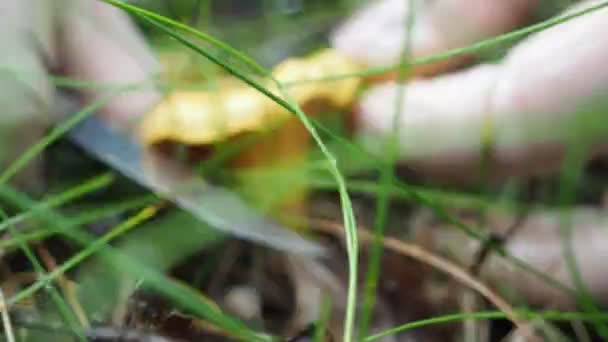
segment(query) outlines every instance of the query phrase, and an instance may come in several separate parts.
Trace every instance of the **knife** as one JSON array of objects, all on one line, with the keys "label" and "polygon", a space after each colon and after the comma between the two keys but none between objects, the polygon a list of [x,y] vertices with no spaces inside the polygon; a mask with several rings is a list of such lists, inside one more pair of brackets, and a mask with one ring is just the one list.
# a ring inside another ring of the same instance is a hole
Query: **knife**
[{"label": "knife", "polygon": [[[68,139],[92,157],[109,166],[131,180],[176,204],[179,208],[188,212],[198,219],[237,238],[246,240],[282,251],[310,256],[324,256],[325,250],[320,244],[307,239],[272,220],[250,206],[236,193],[227,188],[209,183],[199,176],[188,166],[168,157],[153,149],[141,145],[129,134],[113,127],[95,115],[91,115],[74,126],[67,134]],[[76,101],[68,95],[63,94],[57,98],[61,101],[58,106],[63,114],[72,113],[77,108]]]},{"label": "knife", "polygon": [[[128,133],[114,128],[93,114],[79,123],[67,133],[68,139],[81,148],[89,155],[114,169],[126,177],[172,202],[198,219],[233,236],[282,251],[312,256],[322,256],[326,254],[324,247],[277,223],[249,205],[236,193],[224,187],[208,183],[187,166],[152,149],[141,145]],[[272,67],[287,57],[304,53],[301,48],[319,43],[327,43],[327,37],[338,18],[328,17],[309,26],[309,28],[296,34],[280,35],[262,43],[251,53],[252,57],[267,67]],[[78,109],[77,102],[67,94],[59,97],[63,115],[74,112]]]}]

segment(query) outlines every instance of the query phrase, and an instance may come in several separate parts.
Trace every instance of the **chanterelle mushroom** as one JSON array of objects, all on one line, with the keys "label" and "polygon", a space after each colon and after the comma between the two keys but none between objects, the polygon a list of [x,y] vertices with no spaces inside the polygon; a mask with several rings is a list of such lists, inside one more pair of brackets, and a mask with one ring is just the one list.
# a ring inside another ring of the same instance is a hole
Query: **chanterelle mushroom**
[{"label": "chanterelle mushroom", "polygon": [[[265,131],[284,122],[292,116],[287,110],[257,90],[247,85],[241,85],[221,88],[216,91],[178,91],[171,93],[150,112],[146,116],[142,122],[139,135],[144,145],[152,145],[164,142],[171,142],[199,146],[219,142],[245,133]],[[328,49],[306,58],[297,58],[289,59],[278,65],[272,74],[274,79],[284,83],[307,79],[317,79],[328,75],[354,73],[360,70],[359,66],[348,58],[337,54],[334,50]],[[327,103],[332,107],[343,108],[353,102],[358,88],[361,82],[357,77],[325,82],[310,82],[292,86],[285,89],[289,100],[303,106],[314,101],[321,101]],[[285,98],[275,82],[269,79],[264,82],[264,86],[278,96]]]},{"label": "chanterelle mushroom", "polygon": [[[240,151],[229,163],[241,171],[254,167],[274,167],[297,166],[304,161],[310,146],[310,136],[301,122],[289,111],[259,91],[244,83],[221,80],[216,91],[176,91],[171,93],[144,117],[139,128],[138,136],[145,146],[154,146],[168,143],[197,148],[211,146],[221,142],[232,141],[246,135],[265,133],[255,139],[255,143]],[[346,108],[354,102],[361,80],[356,77],[320,82],[305,82],[287,85],[291,82],[315,79],[337,74],[352,74],[361,70],[361,66],[331,49],[326,49],[307,57],[287,59],[276,67],[269,78],[261,84],[276,96],[298,105],[310,116],[322,110]],[[303,213],[307,191],[305,184],[285,184],[290,190],[283,194],[278,194],[268,189],[268,181],[246,173],[239,175],[244,191],[258,204],[283,212]],[[279,183],[276,178],[272,183]],[[286,86],[281,87],[277,81]]]}]

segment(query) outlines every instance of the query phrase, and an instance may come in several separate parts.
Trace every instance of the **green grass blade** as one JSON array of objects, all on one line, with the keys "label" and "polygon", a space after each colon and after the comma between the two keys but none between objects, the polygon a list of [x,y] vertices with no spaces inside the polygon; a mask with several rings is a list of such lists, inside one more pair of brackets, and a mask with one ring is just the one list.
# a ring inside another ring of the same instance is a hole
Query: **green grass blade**
[{"label": "green grass blade", "polygon": [[[478,229],[471,227],[449,213],[442,204],[442,201],[434,194],[423,191],[418,187],[414,187],[402,181],[395,181],[395,191],[398,191],[402,197],[408,198],[421,205],[432,210],[435,215],[454,227],[462,231],[470,237],[480,241],[485,241],[488,235],[480,233]],[[533,275],[544,282],[565,293],[574,294],[570,288],[553,278],[552,276],[538,270],[525,261],[513,256],[506,250],[500,246],[495,244],[491,246],[491,250],[497,253],[499,257],[504,258],[518,268]],[[384,161],[375,157],[364,149],[337,136],[323,126],[318,124],[319,128],[353,152],[373,160],[370,164],[374,169],[381,170],[384,165]],[[368,186],[366,191],[370,191]]]},{"label": "green grass blade", "polygon": [[14,225],[22,222],[34,216],[36,211],[45,208],[53,208],[64,205],[89,193],[107,186],[113,181],[114,177],[110,174],[103,174],[65,191],[57,195],[53,196],[38,204],[31,210],[9,218],[0,222],[0,232],[6,230],[10,225]]},{"label": "green grass blade", "polygon": [[332,302],[330,297],[324,296],[323,297],[321,305],[320,316],[315,326],[314,341],[317,342],[322,342],[327,341],[325,337],[331,315]]},{"label": "green grass blade", "polygon": [[[101,0],[113,6],[120,8],[125,11],[141,18],[148,18],[150,24],[157,23],[173,27],[188,33],[209,43],[213,46],[233,57],[238,61],[242,62],[253,72],[261,76],[268,76],[268,71],[246,55],[210,35],[197,30],[190,26],[171,19],[167,17],[141,8],[136,6],[130,5],[124,2],[115,0]],[[217,59],[218,55],[213,57]]]},{"label": "green grass blade", "polygon": [[[505,319],[506,315],[502,312],[498,311],[483,311],[485,312],[463,313],[457,313],[429,318],[407,323],[367,337],[364,342],[369,342],[374,341],[402,332],[418,328],[425,327],[437,324],[443,324],[467,320],[496,320]],[[593,314],[581,312],[571,312],[545,311],[537,312],[516,310],[517,316],[527,320],[540,319],[552,321],[570,321],[574,320],[587,321],[599,321],[608,322],[608,313],[599,313]]]},{"label": "green grass blade", "polygon": [[[73,115],[57,126],[48,134],[30,148],[19,158],[10,164],[0,175],[0,185],[5,184],[24,167],[51,144],[60,138],[66,133],[80,122],[85,119],[111,100],[111,97],[115,95],[112,93],[95,101]],[[131,88],[132,86],[127,87]]]},{"label": "green grass blade", "polygon": [[542,22],[477,42],[464,47],[452,49],[445,52],[426,57],[416,59],[405,65],[399,64],[384,67],[370,68],[360,72],[348,74],[336,75],[314,79],[307,79],[286,83],[287,87],[310,82],[323,82],[354,77],[366,77],[379,75],[404,68],[413,67],[434,63],[454,57],[464,55],[475,54],[487,49],[516,41],[530,35],[558,25],[604,8],[608,6],[608,1],[602,1],[593,5],[566,15],[559,16],[546,20]]},{"label": "green grass blade", "polygon": [[[344,327],[344,342],[353,342],[357,301],[358,260],[358,255],[359,245],[357,233],[357,227],[355,218],[345,179],[338,167],[337,160],[324,143],[310,120],[297,104],[294,104],[295,112],[297,116],[303,123],[315,141],[328,162],[327,166],[328,170],[332,175],[336,181],[339,193],[345,230],[349,273],[348,274],[348,284],[347,303]],[[284,88],[279,84],[280,90]]]},{"label": "green grass blade", "polygon": [[[560,229],[562,252],[566,268],[569,273],[575,288],[577,301],[581,307],[587,312],[593,314],[597,314],[602,312],[596,303],[580,272],[574,248],[572,241],[574,237],[573,231],[575,228],[571,219],[571,208],[574,204],[576,183],[581,179],[587,148],[584,144],[574,144],[567,155],[560,183],[559,201],[563,208],[560,214]],[[604,340],[608,340],[608,324],[600,320],[591,320],[597,332]]]},{"label": "green grass blade", "polygon": [[[37,282],[24,293],[20,293],[18,297],[12,297],[11,303],[26,298],[42,288],[51,278],[74,267],[94,253],[98,253],[100,257],[134,277],[145,279],[145,283],[149,286],[172,299],[180,306],[196,315],[207,319],[228,331],[248,341],[270,341],[265,335],[254,332],[237,320],[226,315],[209,304],[198,292],[170,280],[160,272],[141,262],[133,259],[115,248],[107,246],[107,242],[129,230],[146,218],[149,213],[141,212],[136,216],[131,218],[100,239],[96,239],[89,234],[75,229],[72,221],[46,208],[37,213],[36,218],[53,229],[59,232],[69,239],[83,246],[85,249],[74,258],[65,263],[54,272],[50,273],[42,282]],[[24,210],[29,210],[37,204],[24,194],[6,187],[0,194],[0,198]]]},{"label": "green grass blade", "polygon": [[146,208],[109,231],[109,232],[102,237],[93,241],[89,244],[81,251],[72,257],[52,272],[45,275],[39,280],[10,298],[8,302],[12,304],[16,303],[31,296],[41,289],[45,287],[58,277],[79,264],[83,261],[99,251],[100,248],[106,245],[111,241],[139,225],[143,222],[153,217],[156,211]]},{"label": "green grass blade", "polygon": [[[158,200],[152,196],[147,196],[133,200],[126,201],[116,204],[105,205],[103,209],[93,208],[85,213],[81,214],[69,219],[70,226],[75,228],[92,223],[97,222],[101,219],[108,217],[112,217],[127,211],[140,209],[145,206],[156,204]],[[59,233],[58,230],[45,228],[21,234],[21,239],[26,242],[38,241],[46,239]],[[18,246],[18,242],[14,239],[0,240],[0,248],[5,249],[10,249]],[[28,219],[36,220],[36,213],[29,211]],[[49,209],[53,209],[53,207],[46,207]]]},{"label": "green grass blade", "polygon": [[[133,6],[122,6],[115,4],[119,7],[141,18],[218,65],[242,81],[251,86],[277,103],[299,118],[303,123],[317,144],[328,161],[328,168],[330,172],[336,179],[343,209],[343,218],[347,233],[346,237],[349,262],[349,290],[347,310],[345,321],[345,339],[350,342],[354,326],[354,313],[356,309],[356,286],[358,245],[355,219],[347,189],[346,182],[337,165],[336,159],[327,148],[316,131],[312,123],[298,105],[288,100],[280,98],[251,78],[209,52],[165,25],[169,24],[181,28],[178,23],[163,19],[159,19],[157,15],[153,15]],[[242,58],[243,54],[233,54],[237,58]],[[283,85],[274,80],[281,90]],[[189,33],[199,32],[190,28]],[[109,3],[114,4],[114,1],[104,0]],[[227,51],[233,53],[232,48]],[[264,75],[270,75],[269,71]],[[218,47],[223,48],[223,46],[217,45]]]},{"label": "green grass blade", "polygon": [[[82,327],[79,323],[77,316],[57,290],[57,288],[52,284],[50,283],[44,288],[57,308],[60,315],[75,334],[80,341],[87,341]],[[15,228],[13,224],[9,224],[8,228],[12,238],[16,240],[20,248],[31,264],[39,278],[43,279],[47,277],[47,273],[44,268],[40,263],[34,253],[28,245],[22,238],[22,234]],[[0,208],[0,216],[4,222],[7,220],[8,216],[4,210]]]},{"label": "green grass blade", "polygon": [[[407,67],[399,70],[397,84],[403,84],[403,90],[398,91],[395,101],[395,111],[392,122],[392,128],[384,143],[387,154],[387,160],[382,165],[380,173],[380,189],[377,200],[372,244],[368,262],[368,268],[365,281],[365,288],[359,336],[362,340],[367,334],[368,328],[375,306],[376,290],[381,270],[381,260],[384,249],[382,243],[385,233],[391,199],[391,186],[395,181],[394,168],[397,162],[399,147],[399,137],[403,112],[403,104],[406,88],[404,82],[411,69]],[[408,0],[407,11],[408,15],[403,28],[407,33],[404,40],[404,48],[401,54],[401,65],[410,65],[411,42],[416,12],[412,0]]]}]

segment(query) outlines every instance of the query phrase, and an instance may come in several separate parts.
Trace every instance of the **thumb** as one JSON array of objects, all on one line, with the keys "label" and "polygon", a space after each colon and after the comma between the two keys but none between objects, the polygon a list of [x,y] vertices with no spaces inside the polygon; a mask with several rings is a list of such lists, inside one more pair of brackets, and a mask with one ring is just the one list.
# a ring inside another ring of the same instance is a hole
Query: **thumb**
[{"label": "thumb", "polygon": [[[113,86],[114,90],[118,87],[139,84],[135,89],[123,90],[100,110],[100,114],[106,119],[116,124],[125,126],[144,113],[160,99],[160,93],[152,81],[158,70],[158,64],[152,51],[146,44],[143,36],[137,30],[126,14],[112,6],[98,1],[82,0],[71,0],[71,6],[66,6],[66,12],[61,14],[59,25],[60,31],[61,60],[66,74],[75,78]],[[82,91],[87,100],[96,100],[108,95],[111,90],[100,88],[87,88]]]}]

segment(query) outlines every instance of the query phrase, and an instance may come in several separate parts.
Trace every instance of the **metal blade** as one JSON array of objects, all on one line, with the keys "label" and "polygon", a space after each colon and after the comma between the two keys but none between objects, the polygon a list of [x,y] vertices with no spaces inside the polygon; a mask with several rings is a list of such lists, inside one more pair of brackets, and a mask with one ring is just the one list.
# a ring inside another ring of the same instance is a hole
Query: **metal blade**
[{"label": "metal blade", "polygon": [[[225,188],[209,184],[184,165],[140,145],[127,134],[113,129],[105,122],[91,115],[68,133],[69,138],[91,155],[137,183],[157,193],[211,226],[243,239],[292,253],[299,253],[314,256],[325,255],[325,250],[321,245],[308,240],[267,218],[244,202],[237,194]],[[253,53],[254,58],[269,68],[288,57],[307,52],[308,46],[320,42],[326,42],[327,34],[335,24],[336,18],[325,18],[308,26],[307,30],[301,30],[277,37],[261,44]],[[73,103],[67,106],[73,110],[67,110],[65,104],[60,111],[63,115],[74,112],[75,107]],[[71,99],[60,95],[60,101]]]},{"label": "metal blade", "polygon": [[245,203],[237,194],[227,189],[209,184],[195,174],[187,167],[154,151],[142,147],[128,135],[111,128],[105,122],[91,115],[68,133],[70,140],[81,147],[88,153],[139,184],[157,193],[162,197],[170,200],[199,219],[215,228],[222,230],[239,238],[244,239],[283,251],[315,256],[320,256],[325,252],[319,244],[312,242],[268,219]]}]

